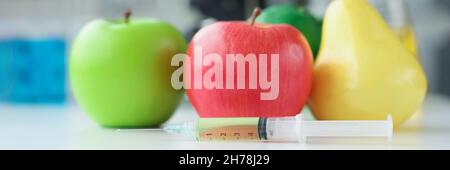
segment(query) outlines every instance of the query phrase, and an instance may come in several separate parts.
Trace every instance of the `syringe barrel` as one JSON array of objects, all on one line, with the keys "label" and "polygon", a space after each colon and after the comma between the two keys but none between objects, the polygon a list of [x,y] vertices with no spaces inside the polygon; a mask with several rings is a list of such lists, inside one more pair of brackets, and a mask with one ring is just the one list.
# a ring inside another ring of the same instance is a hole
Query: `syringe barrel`
[{"label": "syringe barrel", "polygon": [[268,142],[269,141],[278,141],[293,142],[298,141],[298,137],[296,132],[298,124],[296,117],[286,117],[284,118],[267,118],[266,121],[265,129]]},{"label": "syringe barrel", "polygon": [[199,119],[195,122],[191,122],[167,127],[164,130],[170,133],[186,134],[195,138],[200,141],[229,140],[264,140],[282,142],[304,141],[308,137],[386,137],[390,141],[392,140],[393,126],[392,118],[389,116],[387,120],[361,121],[312,121],[304,120],[300,114],[298,117],[266,118],[203,118]]},{"label": "syringe barrel", "polygon": [[393,123],[390,115],[387,120],[361,121],[310,121],[300,120],[297,128],[298,135],[300,139],[304,139],[307,137],[386,137],[390,141],[392,140],[393,130]]}]

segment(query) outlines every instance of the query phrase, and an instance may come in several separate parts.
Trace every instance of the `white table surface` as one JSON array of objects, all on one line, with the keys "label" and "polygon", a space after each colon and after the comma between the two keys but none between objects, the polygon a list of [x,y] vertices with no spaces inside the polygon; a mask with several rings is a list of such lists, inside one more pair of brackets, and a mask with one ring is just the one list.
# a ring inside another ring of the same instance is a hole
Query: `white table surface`
[{"label": "white table surface", "polygon": [[[393,142],[389,144],[383,141],[361,140],[312,139],[304,143],[279,143],[257,142],[196,142],[183,137],[165,133],[160,130],[131,130],[119,131],[115,129],[106,129],[99,126],[88,118],[77,105],[55,106],[38,106],[10,105],[0,104],[0,149],[156,149],[160,150],[171,149],[199,149],[203,150],[216,149],[231,149],[244,150],[267,149],[279,150],[304,149],[417,149],[450,149],[450,99],[439,95],[430,94],[427,99],[423,108],[423,113],[413,120],[408,122],[395,132]],[[198,116],[188,103],[183,103],[175,114],[167,123],[178,123],[193,119]]]}]

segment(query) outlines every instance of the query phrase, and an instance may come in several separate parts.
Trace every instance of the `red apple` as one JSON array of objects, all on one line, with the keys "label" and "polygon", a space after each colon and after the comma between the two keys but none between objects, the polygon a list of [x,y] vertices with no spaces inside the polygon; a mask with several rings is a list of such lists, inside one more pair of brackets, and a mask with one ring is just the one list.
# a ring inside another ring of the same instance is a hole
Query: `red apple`
[{"label": "red apple", "polygon": [[[190,101],[194,106],[200,117],[270,117],[293,116],[299,113],[307,101],[312,85],[312,77],[313,59],[311,49],[307,41],[302,34],[298,30],[291,26],[282,24],[277,25],[253,23],[259,13],[259,9],[256,9],[250,23],[237,21],[227,22],[218,22],[203,28],[195,35],[189,46],[186,59],[191,61],[184,67],[185,71],[185,88]],[[226,61],[229,54],[241,54],[245,56],[249,54],[255,54],[257,62],[261,62],[261,54],[267,54],[267,70],[268,79],[274,78],[271,75],[274,65],[272,65],[273,54],[277,54],[279,61],[277,66],[279,71],[278,76],[279,81],[278,88],[278,93],[276,97],[268,100],[261,100],[261,94],[271,90],[261,88],[261,83],[258,84],[257,88],[250,88],[249,77],[256,72],[259,81],[262,79],[258,76],[262,73],[258,64],[258,70],[251,70],[249,62],[245,64],[245,89],[236,88],[238,83],[233,81],[235,89],[219,88],[194,88],[195,80],[195,69],[201,70],[203,77],[213,64],[207,66],[193,62],[196,60],[204,61],[207,54],[218,54],[223,62],[217,62],[214,64],[221,64],[222,70],[221,77],[215,75],[212,79],[222,78],[226,83],[226,75],[231,73],[236,81],[238,75],[237,66],[232,70],[226,69]],[[194,47],[201,47],[203,52],[195,51]],[[186,78],[186,73],[190,75]]]}]

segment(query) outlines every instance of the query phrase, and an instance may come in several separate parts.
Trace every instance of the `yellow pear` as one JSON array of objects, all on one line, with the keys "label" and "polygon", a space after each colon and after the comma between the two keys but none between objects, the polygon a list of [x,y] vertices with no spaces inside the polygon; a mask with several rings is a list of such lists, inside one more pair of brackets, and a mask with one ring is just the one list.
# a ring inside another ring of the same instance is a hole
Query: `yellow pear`
[{"label": "yellow pear", "polygon": [[316,118],[323,120],[377,120],[386,119],[391,113],[396,128],[420,109],[426,95],[427,87],[427,82],[424,71],[419,62],[389,27],[375,8],[371,6],[367,0],[334,0],[328,8],[324,19],[323,38],[319,56],[315,64],[313,88],[310,100],[310,105]]},{"label": "yellow pear", "polygon": [[400,39],[403,43],[405,47],[413,53],[417,59],[420,59],[419,54],[418,46],[413,28],[410,26],[408,26],[406,27],[392,30],[400,37]]}]

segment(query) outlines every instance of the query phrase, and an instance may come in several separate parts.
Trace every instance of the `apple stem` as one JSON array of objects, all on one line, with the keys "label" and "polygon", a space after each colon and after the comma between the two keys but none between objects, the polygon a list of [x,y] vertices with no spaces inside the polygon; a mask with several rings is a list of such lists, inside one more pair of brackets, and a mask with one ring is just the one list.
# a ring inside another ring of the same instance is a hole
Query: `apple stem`
[{"label": "apple stem", "polygon": [[256,7],[253,12],[251,17],[250,24],[252,27],[255,23],[255,21],[257,17],[261,14],[261,9],[258,7]]},{"label": "apple stem", "polygon": [[125,22],[127,25],[129,23],[129,19],[131,15],[132,14],[131,9],[128,9],[124,12]]}]

